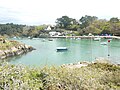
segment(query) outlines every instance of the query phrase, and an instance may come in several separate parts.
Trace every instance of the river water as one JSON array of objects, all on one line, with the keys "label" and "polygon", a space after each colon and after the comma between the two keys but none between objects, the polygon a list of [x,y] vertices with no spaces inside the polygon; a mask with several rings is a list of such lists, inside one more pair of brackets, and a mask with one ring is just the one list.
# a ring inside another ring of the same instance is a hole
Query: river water
[{"label": "river water", "polygon": [[[110,60],[115,63],[120,63],[120,40],[111,40],[111,42],[106,45],[102,45],[99,43],[103,42],[107,42],[107,39],[101,39],[101,41],[96,41],[89,39],[82,39],[78,40],[69,38],[65,39],[61,38],[54,38],[53,41],[49,41],[48,39],[44,39],[44,41],[43,42],[43,38],[38,38],[34,39],[18,39],[17,41],[33,46],[37,50],[33,50],[33,51],[23,55],[14,57],[9,59],[8,61],[13,64],[19,64],[19,63],[32,66],[36,66],[53,65],[60,65],[69,63],[73,63],[81,61],[93,61],[97,58],[101,58],[102,57]],[[56,49],[58,47],[67,47],[68,49],[67,51],[61,52],[57,52]],[[110,56],[107,55],[109,54]]]}]

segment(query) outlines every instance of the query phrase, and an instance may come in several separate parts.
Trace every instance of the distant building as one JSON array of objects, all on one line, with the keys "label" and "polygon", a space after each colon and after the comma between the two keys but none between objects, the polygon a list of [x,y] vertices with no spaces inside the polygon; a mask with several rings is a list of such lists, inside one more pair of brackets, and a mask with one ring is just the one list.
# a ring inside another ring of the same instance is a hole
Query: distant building
[{"label": "distant building", "polygon": [[59,32],[57,32],[53,31],[55,32],[49,32],[49,35],[52,36],[60,36],[62,34]]},{"label": "distant building", "polygon": [[92,36],[92,33],[89,33],[88,36]]}]

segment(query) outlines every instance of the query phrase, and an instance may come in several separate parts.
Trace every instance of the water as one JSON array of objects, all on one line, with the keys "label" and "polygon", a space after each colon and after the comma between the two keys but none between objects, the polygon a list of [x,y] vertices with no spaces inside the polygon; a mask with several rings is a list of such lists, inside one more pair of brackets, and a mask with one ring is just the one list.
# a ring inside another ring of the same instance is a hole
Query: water
[{"label": "water", "polygon": [[[46,65],[60,65],[69,63],[73,63],[81,61],[93,61],[96,59],[94,58],[102,57],[112,59],[110,60],[116,63],[120,63],[120,40],[112,40],[109,44],[109,48],[108,45],[100,45],[100,42],[102,41],[107,42],[107,39],[102,39],[101,41],[95,41],[88,39],[83,39],[79,40],[73,39],[64,39],[56,38],[52,40],[54,41],[50,41],[47,39],[43,40],[42,38],[38,39],[20,39],[17,41],[30,45],[37,49],[33,51],[23,55],[11,58],[9,60],[10,63],[15,64],[21,63],[27,65],[43,66]],[[56,47],[65,47],[63,46],[68,47],[68,51],[61,52],[57,52],[56,49]],[[108,54],[110,55],[108,58]]]}]

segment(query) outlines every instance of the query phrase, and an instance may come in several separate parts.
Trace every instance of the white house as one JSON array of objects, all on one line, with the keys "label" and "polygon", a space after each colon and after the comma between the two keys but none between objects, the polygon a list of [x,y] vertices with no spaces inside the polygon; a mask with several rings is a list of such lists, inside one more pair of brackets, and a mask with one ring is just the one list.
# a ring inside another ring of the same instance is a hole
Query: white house
[{"label": "white house", "polygon": [[52,36],[60,36],[62,34],[59,32],[57,32],[53,31],[55,32],[49,32],[49,35]]}]

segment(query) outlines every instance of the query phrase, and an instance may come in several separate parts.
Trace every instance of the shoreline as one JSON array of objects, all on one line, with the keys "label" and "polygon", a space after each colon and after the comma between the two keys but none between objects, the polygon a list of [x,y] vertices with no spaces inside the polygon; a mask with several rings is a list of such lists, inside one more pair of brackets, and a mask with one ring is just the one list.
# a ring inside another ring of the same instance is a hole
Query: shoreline
[{"label": "shoreline", "polygon": [[[0,45],[2,45],[0,49],[0,60],[10,57],[21,55],[25,53],[29,52],[36,49],[32,48],[34,47],[21,43],[17,42],[18,41],[10,40],[6,40],[1,38]],[[13,44],[15,45],[12,45]],[[9,45],[9,46],[8,47],[8,45]],[[10,47],[10,45],[11,45],[11,46]],[[3,48],[4,48],[4,49],[3,50]]]},{"label": "shoreline", "polygon": [[85,67],[91,64],[98,64],[96,63],[103,64],[107,64],[120,66],[120,64],[116,64],[112,62],[109,60],[102,59],[98,59],[98,61],[96,58],[96,60],[92,62],[86,61],[85,61],[74,63],[64,64],[60,66],[63,67],[73,69],[78,68]]},{"label": "shoreline", "polygon": [[51,36],[48,38],[79,38],[83,39],[87,38],[85,39],[94,38],[102,38],[115,39],[120,39],[120,37],[116,36]]}]

